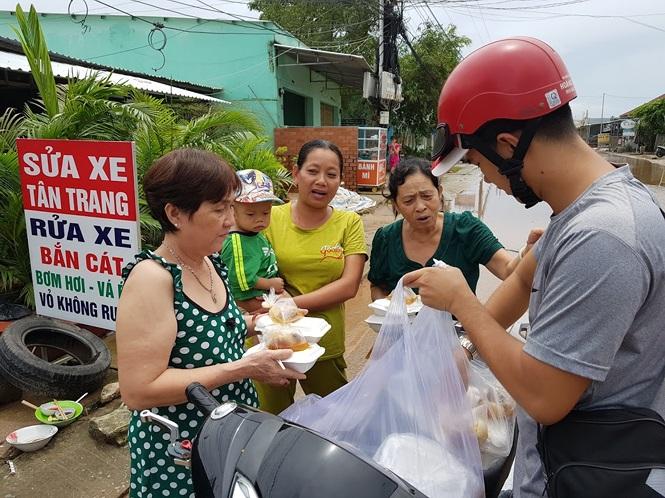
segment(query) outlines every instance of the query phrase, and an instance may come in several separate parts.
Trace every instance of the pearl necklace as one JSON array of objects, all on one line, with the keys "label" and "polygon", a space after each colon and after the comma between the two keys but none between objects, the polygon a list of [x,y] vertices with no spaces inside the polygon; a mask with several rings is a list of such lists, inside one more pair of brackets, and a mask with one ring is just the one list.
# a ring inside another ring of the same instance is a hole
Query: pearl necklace
[{"label": "pearl necklace", "polygon": [[200,279],[192,267],[183,261],[181,257],[165,242],[163,242],[164,245],[171,254],[176,260],[178,264],[186,269],[193,275],[196,280],[210,295],[212,299],[213,303],[217,304],[217,298],[213,288],[213,281],[212,270],[206,259],[204,257],[204,262],[207,268],[209,273],[210,287],[206,287]]}]

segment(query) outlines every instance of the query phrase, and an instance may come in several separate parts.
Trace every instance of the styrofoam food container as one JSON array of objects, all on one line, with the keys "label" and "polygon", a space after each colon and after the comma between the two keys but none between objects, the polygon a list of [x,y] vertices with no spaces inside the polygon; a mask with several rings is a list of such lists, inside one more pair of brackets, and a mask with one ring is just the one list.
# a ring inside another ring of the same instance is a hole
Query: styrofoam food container
[{"label": "styrofoam food container", "polygon": [[44,447],[58,431],[58,426],[40,424],[24,427],[9,434],[6,438],[6,442],[19,449],[25,452],[30,452],[35,451]]},{"label": "styrofoam food container", "polygon": [[[379,333],[385,319],[385,315],[373,314],[364,320],[368,325],[374,332]],[[415,315],[410,315],[410,321],[412,321]]]},{"label": "styrofoam food container", "polygon": [[[321,318],[305,316],[287,325],[293,327],[304,336],[308,343],[313,344],[318,343],[323,336],[331,329],[331,325],[325,320]],[[276,323],[267,315],[263,315],[256,320],[256,331],[260,332],[273,325]]]},{"label": "styrofoam food container", "polygon": [[[306,373],[316,363],[317,359],[323,355],[326,349],[316,344],[310,344],[310,346],[304,351],[293,352],[290,357],[282,361],[283,365],[286,367],[301,373]],[[247,350],[243,355],[243,357],[256,353],[265,349],[265,345],[261,343]]]},{"label": "styrofoam food container", "polygon": [[[391,303],[391,300],[384,298],[373,301],[368,306],[375,315],[382,316],[386,315]],[[420,296],[418,296],[417,300],[413,303],[407,306],[407,313],[410,315],[415,315],[422,309],[423,305]]]},{"label": "styrofoam food container", "polygon": [[374,332],[379,333],[381,327],[383,323],[384,316],[374,314],[365,319],[365,321],[368,325]]}]

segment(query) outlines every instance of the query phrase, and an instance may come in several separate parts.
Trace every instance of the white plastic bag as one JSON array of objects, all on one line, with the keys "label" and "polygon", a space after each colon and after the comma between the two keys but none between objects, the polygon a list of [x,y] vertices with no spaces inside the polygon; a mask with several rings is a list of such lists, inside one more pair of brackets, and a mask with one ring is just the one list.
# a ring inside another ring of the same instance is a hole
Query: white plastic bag
[{"label": "white plastic bag", "polygon": [[469,376],[469,386],[467,392],[474,419],[474,429],[480,448],[483,469],[488,469],[505,459],[510,452],[513,441],[515,422],[515,413],[516,403],[494,376],[486,365],[478,360],[474,360],[470,363]]},{"label": "white plastic bag", "polygon": [[[393,434],[385,440],[374,456],[374,460],[381,465],[389,469],[410,483],[418,482],[418,489],[423,493],[431,497],[446,496],[473,496],[475,480],[472,470],[458,461],[453,454],[442,450],[441,445],[431,440],[411,434]],[[417,453],[421,458],[415,459],[409,456]]]},{"label": "white plastic bag", "polygon": [[458,365],[459,358],[464,356],[458,341],[450,314],[425,307],[410,324],[403,297],[404,290],[400,281],[396,289],[370,358],[364,369],[352,382],[321,399],[306,397],[282,413],[282,417],[310,428],[354,449],[362,455],[386,467],[432,498],[478,498],[484,496],[483,477],[478,444],[473,429],[473,419]]}]

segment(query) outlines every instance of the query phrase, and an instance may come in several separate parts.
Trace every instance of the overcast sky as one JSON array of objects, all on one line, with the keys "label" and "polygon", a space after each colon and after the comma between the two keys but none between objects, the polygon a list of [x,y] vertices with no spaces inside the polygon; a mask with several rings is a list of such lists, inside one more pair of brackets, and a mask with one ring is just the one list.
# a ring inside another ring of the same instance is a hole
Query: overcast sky
[{"label": "overcast sky", "polygon": [[[432,20],[432,14],[442,25],[455,24],[460,32],[472,39],[472,45],[464,54],[492,40],[513,35],[535,36],[551,44],[564,58],[577,89],[578,97],[572,104],[575,117],[582,118],[588,110],[589,117],[618,115],[665,92],[665,0],[465,0],[429,0],[430,13],[423,0],[406,0],[409,31],[415,32],[424,19]],[[246,0],[141,0],[153,5],[204,18],[230,18],[222,14],[183,5],[183,3],[209,6],[229,13],[256,18],[259,13],[248,10],[244,4]],[[174,16],[174,13],[148,6],[137,0],[102,0],[107,4],[134,14],[147,16],[156,15]],[[68,0],[19,0],[26,9],[32,2],[40,12],[67,12]],[[120,13],[94,0],[85,0],[91,14]],[[84,0],[73,0],[72,7],[74,13],[84,12]],[[13,10],[16,0],[0,0],[2,10]],[[562,4],[544,9],[542,4]]]}]

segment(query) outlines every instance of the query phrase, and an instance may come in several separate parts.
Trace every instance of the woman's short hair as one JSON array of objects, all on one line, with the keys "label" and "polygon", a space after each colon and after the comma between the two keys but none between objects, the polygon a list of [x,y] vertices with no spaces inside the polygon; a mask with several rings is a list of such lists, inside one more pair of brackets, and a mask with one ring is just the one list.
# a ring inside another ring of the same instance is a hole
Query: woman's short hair
[{"label": "woman's short hair", "polygon": [[143,180],[143,189],[151,215],[158,221],[165,232],[172,232],[177,230],[165,214],[165,206],[169,203],[191,216],[206,201],[215,203],[237,193],[240,187],[240,182],[233,169],[219,156],[209,151],[189,148],[174,150],[157,159],[145,174]]},{"label": "woman's short hair", "polygon": [[395,169],[391,172],[388,187],[388,193],[385,197],[394,202],[396,201],[399,186],[405,183],[406,179],[416,173],[420,173],[429,178],[435,188],[439,190],[439,178],[433,175],[431,169],[431,162],[422,158],[412,157],[408,157],[400,161]]},{"label": "woman's short hair", "polygon": [[302,168],[310,152],[316,149],[325,149],[333,152],[338,156],[340,171],[340,175],[343,171],[343,156],[341,151],[337,145],[327,140],[320,139],[316,139],[308,142],[303,145],[300,150],[297,159],[297,166],[299,171]]}]

